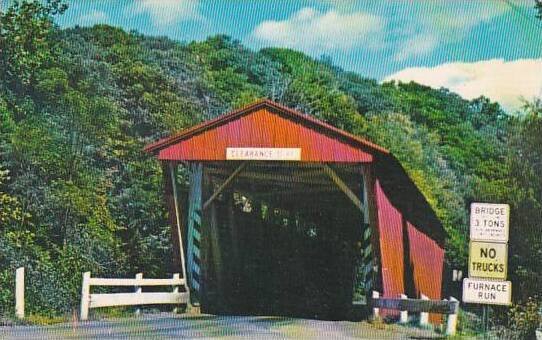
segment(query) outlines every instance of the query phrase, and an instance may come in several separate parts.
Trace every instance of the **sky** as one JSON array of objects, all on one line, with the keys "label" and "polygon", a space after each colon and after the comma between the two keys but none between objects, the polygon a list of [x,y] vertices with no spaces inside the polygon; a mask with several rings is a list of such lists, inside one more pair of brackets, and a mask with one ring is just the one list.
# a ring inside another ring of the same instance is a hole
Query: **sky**
[{"label": "sky", "polygon": [[529,100],[542,95],[542,20],[535,19],[534,0],[440,0],[366,0],[362,1],[300,0],[243,0],[69,0],[69,10],[56,21],[61,27],[86,26],[103,23],[154,36],[166,36],[179,41],[203,40],[210,35],[227,34],[253,49],[271,46],[293,48],[317,58],[325,55],[341,68],[381,81],[393,80],[416,81],[436,88],[446,87],[468,99],[484,95],[500,103],[511,112],[521,106],[521,97]]}]

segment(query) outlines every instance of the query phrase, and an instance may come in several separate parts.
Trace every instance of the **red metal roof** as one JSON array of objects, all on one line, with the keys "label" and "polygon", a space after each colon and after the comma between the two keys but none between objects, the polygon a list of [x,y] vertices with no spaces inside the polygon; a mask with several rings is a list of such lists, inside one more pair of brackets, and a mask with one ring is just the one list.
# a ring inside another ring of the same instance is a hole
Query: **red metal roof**
[{"label": "red metal roof", "polygon": [[241,117],[257,111],[264,108],[271,110],[276,113],[318,130],[322,133],[330,134],[349,144],[352,144],[366,151],[389,154],[389,151],[382,147],[330,125],[309,115],[303,114],[297,111],[272,101],[265,99],[251,104],[242,108],[220,116],[216,118],[191,127],[169,137],[160,140],[145,147],[144,150],[148,152],[155,153],[173,144],[209,130],[228,123]]}]

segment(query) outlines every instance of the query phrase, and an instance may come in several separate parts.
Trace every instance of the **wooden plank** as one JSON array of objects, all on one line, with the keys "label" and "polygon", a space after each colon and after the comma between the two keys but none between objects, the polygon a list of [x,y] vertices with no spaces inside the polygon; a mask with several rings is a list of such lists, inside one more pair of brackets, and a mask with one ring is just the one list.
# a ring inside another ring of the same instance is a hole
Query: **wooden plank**
[{"label": "wooden plank", "polygon": [[[457,313],[453,313],[449,315],[448,315],[446,327],[446,335],[451,336],[455,335],[457,326],[458,317]],[[459,301],[453,297],[450,297],[450,301],[459,303]]]},{"label": "wooden plank", "polygon": [[[141,294],[142,292],[142,287],[138,285],[138,286],[133,287],[135,288],[134,292],[137,294]],[[137,278],[135,279],[142,279],[143,277],[143,273],[137,273],[135,277]],[[141,311],[138,307],[135,312],[136,315],[140,315]]]},{"label": "wooden plank", "polygon": [[202,312],[209,312],[210,297],[212,294],[213,285],[214,281],[212,267],[213,263],[212,259],[209,227],[208,223],[209,219],[209,211],[201,209],[201,205],[212,192],[212,184],[209,176],[207,163],[201,164],[200,162],[201,170],[199,180],[198,191],[201,224],[200,222],[200,261],[199,266],[200,270],[199,281],[200,286],[199,297],[200,306]]},{"label": "wooden plank", "polygon": [[[408,322],[408,311],[406,310],[402,310],[400,313],[400,317],[399,322],[403,324],[409,323]],[[407,295],[403,294],[401,294],[401,299],[408,299]]]},{"label": "wooden plank", "polygon": [[192,304],[199,304],[201,295],[203,279],[202,278],[204,267],[202,263],[204,256],[203,252],[205,249],[203,242],[205,233],[203,232],[201,208],[202,192],[202,183],[203,163],[189,163],[190,176],[189,199],[187,219],[187,264],[188,284],[193,293],[192,300]]},{"label": "wooden plank", "polygon": [[169,165],[170,162],[162,161],[161,164],[162,170],[162,174],[164,185],[164,201],[168,214],[168,222],[170,229],[170,235],[172,246],[172,258],[173,256],[172,264],[174,268],[181,268],[181,256],[179,253],[179,241],[177,232],[176,227],[176,222],[177,218],[176,213],[175,203],[173,195],[173,186],[171,180]]},{"label": "wooden plank", "polygon": [[90,308],[106,307],[111,306],[141,305],[152,304],[181,304],[189,302],[189,296],[186,292],[180,293],[171,293],[122,293],[100,294],[90,294]]},{"label": "wooden plank", "polygon": [[362,164],[363,184],[366,191],[367,201],[367,210],[371,232],[372,258],[374,267],[376,267],[376,272],[373,271],[372,289],[380,289],[382,285],[381,250],[380,245],[380,231],[378,215],[378,208],[377,199],[375,191],[376,181],[372,165],[368,164]]},{"label": "wooden plank", "polygon": [[203,205],[201,210],[205,210],[214,199],[219,195],[237,175],[246,167],[248,163],[247,162],[243,162],[219,187]]},{"label": "wooden plank", "polygon": [[[286,172],[282,173],[278,171],[266,172],[246,171],[238,175],[238,178],[243,179],[251,179],[267,181],[273,181],[287,183],[321,184],[328,184],[330,182],[322,171],[314,171],[306,173],[302,172],[293,172],[294,170],[291,172]],[[226,171],[215,169],[208,171],[214,175],[224,176],[229,175]]]},{"label": "wooden plank", "polygon": [[[441,299],[442,275],[445,255],[444,249],[440,247],[436,241],[408,221],[407,220],[406,226],[409,244],[409,254],[406,254],[408,262],[411,266],[413,281],[415,284],[415,292],[423,293],[432,299]],[[440,322],[441,318],[437,315],[430,315],[430,321],[433,323]]]},{"label": "wooden plank", "polygon": [[[429,321],[429,315],[427,311],[421,311],[419,318],[419,325],[423,327],[424,326],[428,325]],[[421,294],[421,299],[425,301],[430,301],[430,299],[428,297],[423,294]]]},{"label": "wooden plank", "polygon": [[89,285],[94,286],[166,286],[183,285],[187,282],[184,278],[174,279],[153,279],[149,278],[135,279],[127,278],[129,279],[111,278],[88,278]]},{"label": "wooden plank", "polygon": [[[179,293],[179,287],[177,286],[176,285],[173,289],[172,293],[177,294]],[[173,274],[173,279],[179,279],[179,275],[180,274],[177,273]],[[172,311],[173,313],[177,313],[178,311],[179,310],[175,307]],[[189,290],[187,288],[186,293],[189,294]],[[190,297],[189,296],[187,301],[190,301]]]},{"label": "wooden plank", "polygon": [[216,286],[219,298],[217,300],[218,304],[223,304],[225,295],[224,278],[224,269],[223,262],[222,249],[220,235],[218,228],[218,221],[216,201],[215,203],[211,203],[208,220],[210,244],[211,246],[211,251],[216,282]]},{"label": "wooden plank", "polygon": [[[250,163],[250,168],[257,172],[263,171],[269,173],[269,172],[288,171],[294,171],[297,173],[303,173],[309,175],[310,172],[322,173],[322,163],[313,162],[267,161],[263,162],[255,161]],[[362,168],[359,163],[351,164],[353,163],[333,163],[336,169],[340,169],[341,173],[351,176],[358,176],[362,174]],[[227,162],[209,162],[207,169],[211,169],[213,171],[221,171],[228,174],[235,168]]]},{"label": "wooden plank", "polygon": [[18,319],[23,319],[25,315],[25,267],[21,267],[16,269],[15,300],[15,313]]},{"label": "wooden plank", "polygon": [[174,204],[174,208],[176,227],[177,236],[178,242],[178,249],[180,256],[180,262],[183,278],[185,281],[187,277],[186,272],[186,268],[185,255],[182,235],[181,230],[181,223],[179,201],[178,196],[176,176],[177,166],[170,162],[169,165],[170,175],[170,179],[172,187],[173,196]]},{"label": "wooden plank", "polygon": [[88,319],[88,315],[90,298],[90,284],[89,282],[91,278],[91,273],[89,272],[84,272],[83,275],[81,294],[80,317],[80,319],[84,321]]},{"label": "wooden plank", "polygon": [[[305,189],[300,188],[295,190],[291,188],[287,190],[273,190],[265,192],[249,195],[250,197],[255,198],[264,198],[277,196],[300,196],[298,195],[304,196],[312,194],[318,194],[322,193],[327,194],[333,194],[338,193],[335,187],[316,187],[312,188],[308,187]],[[317,199],[318,201],[322,200]]]},{"label": "wooden plank", "polygon": [[372,294],[373,308],[373,317],[374,319],[378,319],[380,315],[380,308],[378,308],[377,303],[379,300],[380,302],[379,295],[380,297],[379,292],[375,291],[373,291]]},{"label": "wooden plank", "polygon": [[[239,286],[240,271],[239,250],[239,232],[237,222],[235,216],[233,190],[227,193],[226,205],[227,209],[227,221],[229,229],[231,244],[231,254],[228,259],[230,264],[228,267],[230,272],[229,275],[230,280],[230,284],[229,288],[231,293],[228,295],[234,299]],[[232,300],[231,302],[236,303]]]},{"label": "wooden plank", "polygon": [[411,313],[429,313],[452,314],[456,314],[459,307],[459,301],[431,300],[411,299],[389,298],[374,298],[369,300],[371,305],[374,308],[390,309],[402,311],[407,311]]},{"label": "wooden plank", "polygon": [[329,165],[325,164],[323,168],[325,173],[330,177],[340,190],[344,192],[348,198],[352,201],[357,208],[363,212],[365,209],[363,204],[357,196],[357,195],[352,192],[348,186],[337,174]]}]

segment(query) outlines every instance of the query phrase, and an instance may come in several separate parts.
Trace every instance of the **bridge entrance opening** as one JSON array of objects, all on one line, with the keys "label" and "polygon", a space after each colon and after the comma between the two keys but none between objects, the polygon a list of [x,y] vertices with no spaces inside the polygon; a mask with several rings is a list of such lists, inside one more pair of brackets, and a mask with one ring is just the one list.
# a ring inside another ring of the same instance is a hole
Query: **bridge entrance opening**
[{"label": "bridge entrance opening", "polygon": [[[345,191],[362,201],[363,180],[361,164],[334,164],[287,162],[251,162],[207,162],[191,167],[192,171],[201,171],[202,184],[201,213],[200,277],[202,309],[215,314],[241,314],[284,315],[328,319],[345,319],[351,309],[354,295],[359,294],[360,284],[356,285],[356,266],[362,240],[363,214]],[[194,184],[198,185],[197,174],[193,174]],[[193,213],[198,209],[190,208],[186,210]],[[192,195],[198,191],[191,188]]]}]

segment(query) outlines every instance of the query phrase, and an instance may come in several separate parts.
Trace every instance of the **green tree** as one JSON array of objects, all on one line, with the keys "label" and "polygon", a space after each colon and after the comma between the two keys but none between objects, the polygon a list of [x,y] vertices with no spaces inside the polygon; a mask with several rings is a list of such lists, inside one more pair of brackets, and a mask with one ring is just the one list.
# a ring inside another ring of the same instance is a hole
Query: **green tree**
[{"label": "green tree", "polygon": [[0,14],[0,77],[5,85],[17,94],[21,94],[26,87],[33,84],[37,72],[44,66],[51,62],[56,56],[54,47],[55,43],[51,36],[54,32],[53,16],[64,12],[67,7],[61,0],[48,0],[43,3],[32,1],[17,1],[4,12]]}]

